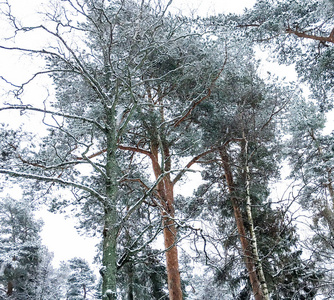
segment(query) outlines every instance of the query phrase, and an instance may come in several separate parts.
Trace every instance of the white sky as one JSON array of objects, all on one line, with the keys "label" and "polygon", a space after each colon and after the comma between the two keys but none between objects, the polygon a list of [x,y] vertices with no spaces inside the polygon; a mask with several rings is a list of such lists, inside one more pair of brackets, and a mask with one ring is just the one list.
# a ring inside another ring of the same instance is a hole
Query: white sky
[{"label": "white sky", "polygon": [[220,13],[242,13],[245,8],[250,8],[254,5],[256,1],[254,0],[212,0],[205,1],[201,0],[173,0],[172,6],[179,10],[183,13],[188,12],[193,12],[202,16],[219,14]]}]

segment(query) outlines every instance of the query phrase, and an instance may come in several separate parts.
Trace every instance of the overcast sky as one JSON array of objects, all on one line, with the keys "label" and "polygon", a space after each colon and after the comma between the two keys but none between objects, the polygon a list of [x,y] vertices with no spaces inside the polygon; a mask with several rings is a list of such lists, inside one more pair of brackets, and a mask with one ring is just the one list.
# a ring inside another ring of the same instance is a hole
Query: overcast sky
[{"label": "overcast sky", "polygon": [[242,13],[245,8],[251,8],[257,0],[232,0],[234,1],[226,0],[209,0],[205,1],[201,0],[174,0],[172,6],[180,9],[183,13],[187,12],[192,11],[201,15],[202,16],[217,14],[222,13]]},{"label": "overcast sky", "polygon": [[[95,245],[99,240],[87,238],[78,235],[74,227],[75,223],[75,219],[65,219],[63,215],[48,213],[45,208],[43,211],[37,213],[37,217],[43,217],[45,223],[42,234],[43,243],[54,253],[54,263],[57,265],[60,261],[69,259],[76,256],[85,258],[91,263],[96,254]],[[245,8],[251,8],[257,0],[206,0],[208,1],[194,0],[189,1],[183,0],[174,0],[172,6],[173,10],[178,10],[184,14],[188,14],[192,13],[196,15],[207,16],[222,13],[242,13]],[[38,10],[41,2],[47,3],[48,0],[16,0],[11,2],[15,4],[15,9],[26,20],[33,21],[34,11]],[[22,62],[15,57],[5,57],[1,51],[0,54],[0,64],[3,72],[5,65],[12,71],[12,75],[19,83],[24,75],[16,70],[22,69]],[[296,75],[293,66],[289,66],[288,72],[286,67],[275,64],[269,65],[277,72],[289,76],[287,80],[294,80]],[[31,89],[32,93],[29,97],[34,97],[40,99],[47,96],[47,88],[41,89],[40,83],[33,83]],[[34,124],[33,115],[30,120],[25,119],[38,129],[39,123],[38,119]],[[263,73],[268,69],[269,63],[263,66]],[[34,43],[38,43],[38,37],[35,37]],[[191,194],[191,190],[187,190],[188,194]],[[2,25],[0,22],[0,28],[4,28]],[[332,122],[332,129],[334,124]],[[19,114],[19,112],[14,113]]]}]

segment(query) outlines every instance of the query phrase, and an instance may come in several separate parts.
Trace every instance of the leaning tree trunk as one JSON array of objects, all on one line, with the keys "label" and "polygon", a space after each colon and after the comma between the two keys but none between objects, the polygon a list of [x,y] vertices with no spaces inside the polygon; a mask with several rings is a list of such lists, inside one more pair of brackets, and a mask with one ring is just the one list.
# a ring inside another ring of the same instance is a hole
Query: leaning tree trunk
[{"label": "leaning tree trunk", "polygon": [[225,148],[221,148],[219,152],[221,158],[230,195],[235,218],[240,239],[242,249],[244,257],[245,263],[252,289],[255,300],[262,300],[266,299],[264,293],[262,289],[261,282],[257,273],[257,270],[253,255],[252,248],[249,242],[244,224],[243,218],[238,198],[236,194],[236,187],[233,178],[232,170],[231,169],[227,152]]}]

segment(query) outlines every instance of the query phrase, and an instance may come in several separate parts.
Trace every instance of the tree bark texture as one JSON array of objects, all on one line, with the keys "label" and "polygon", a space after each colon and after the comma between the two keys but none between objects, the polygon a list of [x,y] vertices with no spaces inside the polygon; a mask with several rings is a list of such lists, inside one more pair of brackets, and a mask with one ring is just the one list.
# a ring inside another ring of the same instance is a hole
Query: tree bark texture
[{"label": "tree bark texture", "polygon": [[133,280],[133,265],[134,264],[130,263],[126,266],[126,270],[128,278],[128,287],[127,296],[127,300],[134,300]]},{"label": "tree bark texture", "polygon": [[301,38],[314,40],[322,42],[334,43],[334,28],[331,32],[329,36],[318,36],[311,34],[310,34],[293,29],[289,27],[285,30],[288,34],[292,34],[296,36]]},{"label": "tree bark texture", "polygon": [[255,300],[264,300],[264,294],[262,289],[260,280],[258,276],[256,266],[253,255],[250,243],[246,231],[242,214],[238,198],[236,194],[236,187],[234,182],[233,175],[229,161],[229,157],[227,152],[225,148],[223,148],[219,151],[222,162],[229,191],[232,205],[236,222],[239,235],[245,263],[252,289]]},{"label": "tree bark texture", "polygon": [[110,120],[107,135],[107,157],[106,170],[107,178],[105,183],[107,199],[104,205],[104,218],[103,243],[103,254],[102,261],[103,265],[101,273],[102,273],[102,290],[103,300],[116,300],[117,297],[116,292],[117,288],[116,284],[117,266],[117,242],[118,228],[117,224],[118,218],[116,209],[117,195],[118,191],[117,174],[118,167],[116,159],[116,153],[117,145],[115,131],[114,115],[110,112]]},{"label": "tree bark texture", "polygon": [[116,250],[117,230],[115,224],[116,223],[115,212],[109,210],[105,210],[105,224],[103,234],[103,256],[102,258],[103,268],[101,272],[103,281],[102,286],[102,294],[104,300],[116,300],[116,281],[117,265]]},{"label": "tree bark texture", "polygon": [[13,284],[13,282],[12,281],[8,281],[7,286],[7,296],[12,296],[14,287]]},{"label": "tree bark texture", "polygon": [[258,251],[257,240],[254,223],[253,219],[251,206],[250,187],[250,175],[248,161],[248,143],[245,137],[243,142],[242,140],[242,152],[244,168],[244,178],[246,197],[246,207],[247,219],[249,226],[250,238],[252,252],[261,286],[263,293],[263,299],[269,300],[269,293],[263,269],[261,260],[260,260]]},{"label": "tree bark texture", "polygon": [[[166,263],[168,280],[169,300],[180,300],[183,298],[181,286],[181,281],[179,269],[178,252],[176,244],[177,240],[177,231],[174,219],[175,215],[174,206],[174,197],[173,190],[174,186],[168,173],[158,185],[158,195],[159,193],[162,209],[162,220],[164,228],[163,230],[164,236]],[[158,161],[158,154],[159,144],[151,145],[152,157],[152,165],[156,180],[163,172]],[[169,149],[165,146],[163,151],[164,153],[165,161],[168,161],[165,166],[168,172],[170,168]]]},{"label": "tree bark texture", "polygon": [[163,221],[164,231],[163,229],[166,254],[166,261],[168,280],[168,287],[170,300],[178,300],[182,299],[181,281],[180,276],[178,258],[178,252],[176,244],[177,238],[177,232],[173,218],[174,218],[174,212],[169,212],[169,214],[163,213]]}]

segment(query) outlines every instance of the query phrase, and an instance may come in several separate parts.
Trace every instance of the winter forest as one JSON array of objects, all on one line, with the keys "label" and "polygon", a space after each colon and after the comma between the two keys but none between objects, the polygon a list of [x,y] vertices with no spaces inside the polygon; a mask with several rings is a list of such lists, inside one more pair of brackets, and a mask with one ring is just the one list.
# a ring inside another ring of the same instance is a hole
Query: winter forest
[{"label": "winter forest", "polygon": [[[218,12],[205,16],[174,9],[172,1],[154,0],[43,0],[34,14],[24,15],[16,0],[0,0],[0,299],[27,300],[88,299],[119,300],[179,299],[205,300],[334,299],[334,133],[333,119],[334,73],[334,0],[259,0],[239,14]],[[79,234],[97,239],[94,265],[78,256],[55,266],[53,255],[41,238],[43,222],[37,215],[42,210],[64,215],[76,222]]]}]

